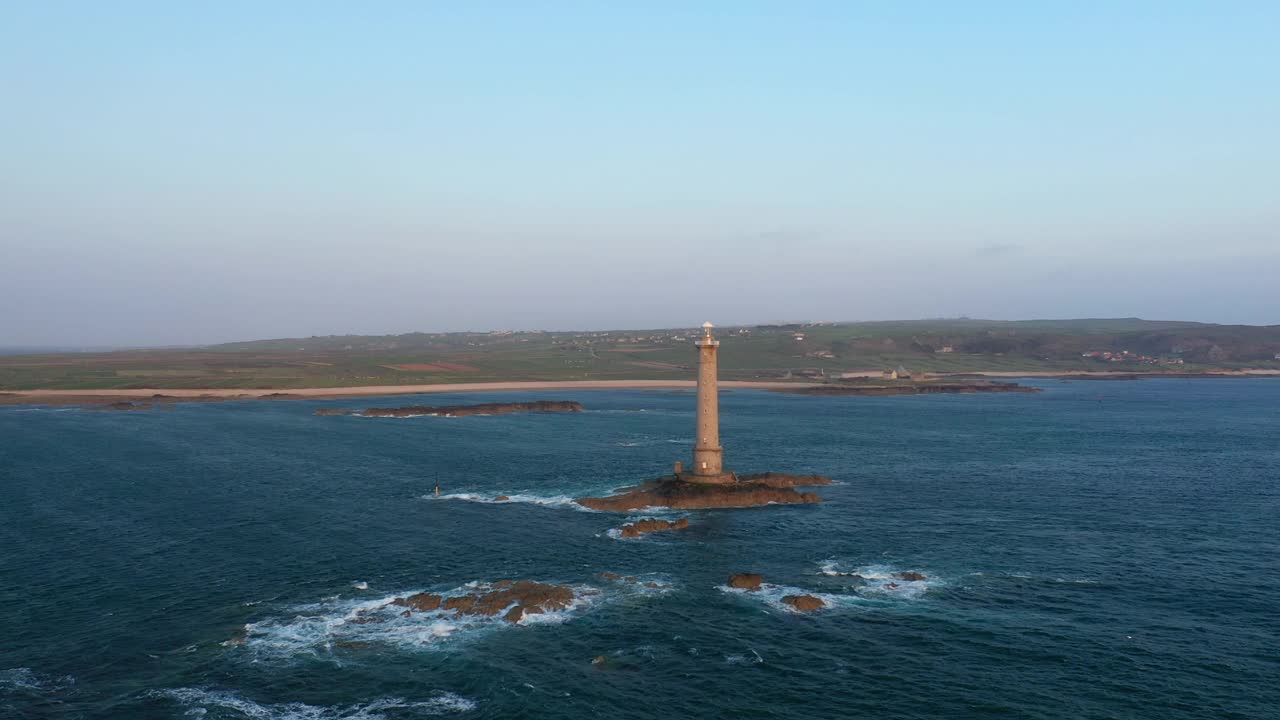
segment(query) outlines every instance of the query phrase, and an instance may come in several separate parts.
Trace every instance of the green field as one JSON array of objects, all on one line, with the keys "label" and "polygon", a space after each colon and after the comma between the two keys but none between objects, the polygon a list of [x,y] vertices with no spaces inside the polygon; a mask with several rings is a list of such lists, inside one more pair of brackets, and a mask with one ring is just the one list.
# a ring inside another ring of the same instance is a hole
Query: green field
[{"label": "green field", "polygon": [[[275,389],[528,380],[683,379],[692,377],[694,327],[681,329],[560,332],[410,334],[391,336],[335,336],[243,342],[190,349],[0,356],[0,389],[268,388]],[[954,320],[810,324],[718,328],[722,378],[740,380],[827,377],[843,372],[880,371],[901,366],[915,373],[1062,371],[1180,372],[1254,368],[1280,369],[1280,326],[1237,326],[1121,319],[1030,321]],[[1130,354],[1118,362],[1081,356],[1092,351]]]}]

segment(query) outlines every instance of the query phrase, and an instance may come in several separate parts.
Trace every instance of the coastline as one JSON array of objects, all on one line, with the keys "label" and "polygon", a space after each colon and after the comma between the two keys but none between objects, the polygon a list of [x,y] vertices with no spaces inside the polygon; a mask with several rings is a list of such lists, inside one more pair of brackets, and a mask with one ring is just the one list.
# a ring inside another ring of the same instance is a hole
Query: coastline
[{"label": "coastline", "polygon": [[[274,400],[326,398],[353,398],[398,395],[546,390],[648,389],[684,390],[696,388],[695,380],[570,380],[566,381],[517,381],[299,388],[151,388],[79,390],[61,389],[0,390],[0,405],[86,405],[119,402],[206,402],[265,399]],[[1133,380],[1163,378],[1223,378],[1280,377],[1280,370],[1256,369],[1207,372],[1142,372],[1106,371],[1068,373],[1049,371],[1006,371],[938,374],[937,379],[1026,378],[1068,380]],[[830,386],[826,383],[724,380],[719,383],[722,388],[801,391]]]},{"label": "coastline", "polygon": [[[191,388],[185,389],[150,388],[85,390],[47,389],[0,391],[0,405],[74,405],[128,401],[163,402],[188,402],[267,399],[349,398],[436,393],[458,393],[537,390],[658,389],[695,389],[695,380],[585,380],[581,381],[512,381],[502,382],[334,387],[283,389],[218,388],[206,389]],[[816,384],[774,381],[721,381],[722,388],[767,389],[810,387]]]}]

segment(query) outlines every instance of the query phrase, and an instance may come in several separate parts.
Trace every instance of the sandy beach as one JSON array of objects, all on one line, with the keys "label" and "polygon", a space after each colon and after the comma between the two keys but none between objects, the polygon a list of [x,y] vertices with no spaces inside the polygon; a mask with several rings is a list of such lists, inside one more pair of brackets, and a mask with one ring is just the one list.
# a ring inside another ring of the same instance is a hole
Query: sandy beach
[{"label": "sandy beach", "polygon": [[[345,398],[434,393],[548,390],[635,389],[694,389],[695,380],[583,380],[579,381],[522,381],[273,389],[229,388],[158,388],[85,390],[45,389],[0,391],[0,405],[30,404],[43,405],[83,405],[130,401],[141,402],[188,402],[261,399]],[[1225,370],[1208,373],[1140,373],[1117,371],[1066,373],[1047,371],[1024,371],[964,373],[953,377],[984,378],[1006,378],[1115,379],[1151,377],[1191,378],[1271,377],[1280,376],[1280,370],[1259,369],[1255,370]],[[817,383],[777,381],[720,381],[719,386],[726,389],[796,389],[821,385]],[[879,373],[846,373],[846,377],[862,376],[868,379],[879,377]],[[939,374],[937,379],[946,379],[948,375]]]}]

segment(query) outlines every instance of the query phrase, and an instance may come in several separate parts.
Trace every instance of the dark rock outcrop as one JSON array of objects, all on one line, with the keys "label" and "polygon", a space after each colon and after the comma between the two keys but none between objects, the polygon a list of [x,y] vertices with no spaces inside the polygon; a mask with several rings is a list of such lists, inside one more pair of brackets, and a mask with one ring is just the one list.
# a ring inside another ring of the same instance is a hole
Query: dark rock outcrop
[{"label": "dark rock outcrop", "polygon": [[689,527],[688,519],[681,519],[673,521],[648,518],[620,527],[621,538],[633,538],[652,533],[685,529]]},{"label": "dark rock outcrop", "polygon": [[905,571],[903,572],[893,573],[893,576],[898,579],[906,581],[923,581],[927,579],[926,576],[921,573],[914,571]]},{"label": "dark rock outcrop", "polygon": [[811,595],[789,595],[782,598],[782,602],[801,612],[810,612],[822,609],[826,606],[825,602],[819,598]]},{"label": "dark rock outcrop", "polygon": [[418,593],[405,598],[397,598],[390,603],[393,605],[402,606],[414,611],[423,612],[429,612],[440,608],[442,601],[442,596],[428,593]]},{"label": "dark rock outcrop", "polygon": [[729,587],[751,591],[755,591],[759,590],[763,582],[763,578],[761,575],[752,573],[740,573],[729,576]]},{"label": "dark rock outcrop", "polygon": [[120,401],[89,408],[98,411],[126,411],[149,410],[154,408],[154,403],[144,402]]},{"label": "dark rock outcrop", "polygon": [[796,476],[777,473],[766,473],[755,475],[745,475],[726,483],[705,483],[689,481],[686,476],[671,475],[648,481],[619,494],[593,498],[577,498],[576,502],[591,509],[613,512],[627,512],[646,507],[666,507],[676,509],[735,508],[779,504],[819,503],[823,500],[814,493],[795,491],[797,486],[830,484],[831,480],[820,476]]},{"label": "dark rock outcrop", "polygon": [[510,497],[506,495],[499,495],[493,499],[497,502],[506,502],[510,500]]},{"label": "dark rock outcrop", "polygon": [[315,415],[348,415],[357,414],[368,417],[405,417],[428,416],[457,417],[472,415],[493,415],[517,413],[581,412],[584,406],[574,401],[544,401],[508,403],[488,403],[471,405],[437,406],[418,405],[392,408],[370,408],[360,411],[340,409],[317,409]]}]

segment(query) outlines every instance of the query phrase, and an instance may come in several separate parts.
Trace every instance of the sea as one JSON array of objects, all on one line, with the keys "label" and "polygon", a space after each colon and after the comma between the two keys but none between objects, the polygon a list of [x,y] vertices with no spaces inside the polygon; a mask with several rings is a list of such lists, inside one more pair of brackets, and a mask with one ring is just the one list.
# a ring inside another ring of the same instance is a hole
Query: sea
[{"label": "sea", "polygon": [[[1280,718],[1280,379],[1025,380],[1043,393],[820,398],[748,389],[721,393],[725,465],[740,472],[779,471],[830,475],[822,504],[621,516],[583,510],[571,501],[663,474],[691,452],[695,397],[688,391],[551,391],[367,398],[183,403],[148,411],[110,412],[76,408],[0,407],[0,717],[10,720],[83,718],[277,720],[445,718]],[[455,593],[505,578],[571,585],[584,599],[570,608],[521,623],[432,612],[382,623],[355,623],[359,612],[416,591]],[[580,400],[584,413],[396,418],[313,415],[317,408],[537,400]],[[624,540],[610,530],[643,515],[691,520],[688,530]],[[793,612],[782,596],[813,594],[827,606],[813,613]],[[744,571],[763,575],[761,591],[731,590],[727,578]]]}]

